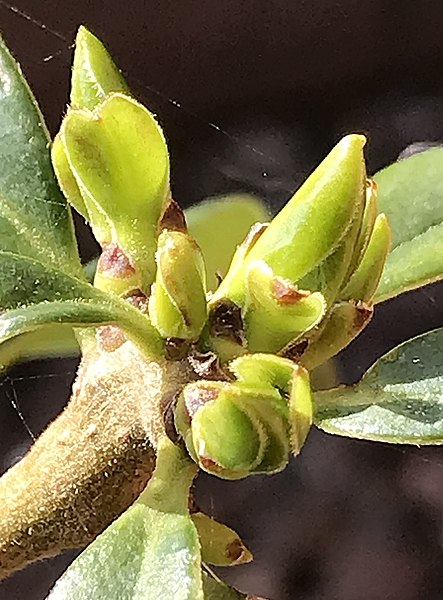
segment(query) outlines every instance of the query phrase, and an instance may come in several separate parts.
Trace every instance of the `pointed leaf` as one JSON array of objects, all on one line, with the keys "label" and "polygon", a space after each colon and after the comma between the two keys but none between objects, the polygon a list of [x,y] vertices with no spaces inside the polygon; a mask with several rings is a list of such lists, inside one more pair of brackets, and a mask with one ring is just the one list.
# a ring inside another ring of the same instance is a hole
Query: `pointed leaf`
[{"label": "pointed leaf", "polygon": [[352,387],[345,387],[315,393],[316,412],[315,421],[320,428],[330,433],[351,437],[395,443],[428,444],[443,444],[443,329],[437,329],[406,342],[387,354],[370,369],[359,384]]},{"label": "pointed leaf", "polygon": [[49,137],[41,114],[34,98],[18,66],[0,38],[0,240],[0,249],[19,253],[36,258],[82,278],[81,269],[74,233],[70,210],[60,192],[51,166],[49,150]]},{"label": "pointed leaf", "polygon": [[92,109],[111,92],[129,92],[126,82],[101,41],[96,37],[84,26],[80,26],[76,37],[71,86],[71,104],[75,107]]},{"label": "pointed leaf", "polygon": [[133,340],[149,353],[160,352],[161,343],[154,329],[147,318],[129,304],[118,298],[105,293],[82,281],[30,259],[7,252],[0,252],[0,307],[4,310],[0,314],[0,342],[6,341],[18,335],[32,331],[39,327],[53,323],[69,323],[76,326],[95,326],[108,323],[120,325]]},{"label": "pointed leaf", "polygon": [[[245,261],[245,269],[248,262],[256,259],[265,261],[276,274],[296,283],[303,277],[314,269],[333,253],[356,219],[360,221],[363,209],[366,176],[363,153],[365,138],[359,135],[349,135],[340,141],[272,221],[270,225],[253,246]],[[214,298],[226,297],[242,306],[244,294],[244,273],[240,269],[234,279],[224,279]]]},{"label": "pointed leaf", "polygon": [[417,154],[393,164],[376,174],[374,178],[377,184],[379,209],[386,214],[392,229],[392,249],[388,257],[376,296],[376,301],[380,302],[407,291],[443,278],[443,149],[437,148]]}]

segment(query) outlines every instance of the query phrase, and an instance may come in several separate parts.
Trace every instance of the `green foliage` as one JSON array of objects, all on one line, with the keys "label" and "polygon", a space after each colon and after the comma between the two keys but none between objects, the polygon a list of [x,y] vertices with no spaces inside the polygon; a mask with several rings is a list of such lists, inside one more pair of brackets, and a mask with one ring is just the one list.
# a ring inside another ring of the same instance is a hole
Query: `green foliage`
[{"label": "green foliage", "polygon": [[[308,372],[338,353],[368,324],[375,302],[442,278],[443,150],[435,149],[392,165],[376,175],[381,213],[377,216],[377,186],[366,179],[362,135],[351,135],[342,139],[270,224],[263,204],[249,197],[216,199],[187,211],[189,231],[169,189],[169,158],[164,135],[153,115],[131,96],[120,73],[100,41],[84,28],[79,29],[75,53],[70,106],[52,147],[52,158],[59,185],[70,204],[89,222],[103,249],[92,285],[87,282],[78,258],[69,206],[59,192],[50,162],[47,132],[35,102],[19,70],[4,44],[0,42],[0,277],[0,367],[34,351],[48,350],[48,334],[69,333],[58,341],[58,348],[71,347],[73,327],[116,325],[158,366],[175,359],[189,378],[176,385],[173,419],[189,454],[161,436],[154,475],[138,500],[90,545],[60,579],[50,596],[51,600],[121,599],[232,600],[246,598],[201,570],[202,560],[222,566],[244,563],[252,557],[235,532],[201,513],[189,514],[189,489],[198,468],[226,479],[238,479],[254,473],[274,473],[286,468],[290,454],[299,454],[314,420],[325,431],[358,438],[416,444],[443,443],[443,329],[413,339],[383,357],[356,386],[318,392],[314,401]],[[227,274],[217,289],[215,273]],[[212,294],[206,297],[206,272]],[[392,225],[393,250],[388,257]]]},{"label": "green foliage", "polygon": [[376,174],[374,178],[378,186],[379,196],[379,207],[387,215],[393,232],[392,251],[388,257],[384,272],[376,296],[376,301],[380,302],[409,290],[443,278],[443,149],[437,148],[417,154],[393,164]]},{"label": "green foliage", "polygon": [[75,42],[76,49],[73,63],[70,100],[73,107],[92,110],[112,92],[130,93],[125,80],[100,40],[84,27],[80,25]]},{"label": "green foliage", "polygon": [[443,329],[438,329],[407,342],[388,353],[371,368],[360,383],[352,387],[344,387],[315,394],[316,422],[320,428],[331,433],[358,438],[397,443],[428,444],[443,444]]},{"label": "green foliage", "polygon": [[82,275],[70,211],[58,188],[51,164],[49,149],[49,137],[42,117],[34,98],[19,69],[4,43],[0,38],[0,242],[0,249],[37,259],[78,277]]},{"label": "green foliage", "polygon": [[0,314],[0,343],[19,335],[32,331],[45,325],[57,323],[79,326],[94,326],[111,323],[120,325],[130,337],[142,346],[148,354],[160,353],[161,345],[160,340],[146,317],[128,303],[103,292],[84,282],[29,258],[6,252],[0,252],[0,305],[4,311]]}]

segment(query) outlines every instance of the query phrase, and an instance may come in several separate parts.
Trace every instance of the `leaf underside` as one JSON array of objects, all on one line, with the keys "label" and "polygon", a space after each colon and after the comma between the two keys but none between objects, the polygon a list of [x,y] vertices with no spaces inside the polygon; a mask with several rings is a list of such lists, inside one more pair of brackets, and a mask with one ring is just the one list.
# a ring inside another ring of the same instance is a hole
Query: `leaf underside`
[{"label": "leaf underside", "polygon": [[316,393],[316,424],[326,432],[357,438],[396,443],[417,444],[443,444],[443,329],[437,329],[408,341],[385,355],[369,370],[360,383],[352,387],[344,387]]}]

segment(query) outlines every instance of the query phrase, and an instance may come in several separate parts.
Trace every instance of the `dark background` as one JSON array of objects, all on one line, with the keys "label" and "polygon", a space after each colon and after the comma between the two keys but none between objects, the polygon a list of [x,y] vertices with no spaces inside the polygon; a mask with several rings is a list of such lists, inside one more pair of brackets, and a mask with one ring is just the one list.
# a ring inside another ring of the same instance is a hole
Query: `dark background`
[{"label": "dark background", "polygon": [[[126,75],[134,94],[157,113],[166,131],[173,158],[173,186],[176,199],[186,206],[212,194],[241,190],[260,194],[276,210],[344,132],[361,131],[368,134],[367,158],[371,172],[396,159],[401,149],[415,141],[443,141],[443,4],[441,0],[339,1],[190,0],[136,1],[54,1],[14,0],[13,7],[0,0],[0,28],[33,87],[52,132],[56,131],[67,101],[73,38],[78,24],[86,24],[105,42]],[[279,600],[440,600],[443,596],[443,452],[438,448],[425,449],[401,448],[340,439],[313,431],[302,454],[284,473],[273,477],[257,477],[233,484],[202,476],[198,493],[203,508],[240,530],[256,557],[254,565],[228,570],[224,574],[244,590]],[[17,403],[27,426],[37,435],[57,413],[67,399],[77,361],[65,359],[26,364],[13,369],[0,386],[0,452],[3,470],[16,461],[30,445],[30,436],[12,403]],[[411,335],[443,324],[442,286],[433,286],[381,306],[367,331],[341,358],[343,378],[351,382],[381,353]],[[1,600],[40,600],[73,554],[33,566],[0,585]],[[88,259],[96,249],[86,231],[81,229],[81,252]]]}]

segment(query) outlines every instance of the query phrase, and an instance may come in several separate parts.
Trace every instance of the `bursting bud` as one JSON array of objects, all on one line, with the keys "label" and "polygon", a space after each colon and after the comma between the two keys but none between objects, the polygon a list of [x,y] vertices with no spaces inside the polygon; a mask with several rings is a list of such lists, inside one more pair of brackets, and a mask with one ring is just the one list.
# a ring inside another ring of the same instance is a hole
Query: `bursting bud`
[{"label": "bursting bud", "polygon": [[103,248],[111,243],[122,250],[139,275],[138,287],[146,293],[155,276],[155,252],[159,220],[169,197],[169,158],[166,144],[162,131],[151,113],[133,99],[120,93],[112,93],[91,112],[85,109],[68,111],[52,149],[54,167],[61,187],[70,202],[90,224],[97,239]]},{"label": "bursting bud", "polygon": [[365,138],[360,135],[349,135],[341,140],[275,218],[249,251],[241,269],[237,266],[233,276],[229,273],[214,295],[213,302],[225,296],[242,307],[245,300],[245,274],[249,262],[253,260],[263,260],[276,275],[283,277],[295,284],[319,265],[336,249],[356,219],[360,221],[364,203],[365,169],[363,153]]},{"label": "bursting bud", "polygon": [[326,311],[326,303],[322,294],[318,292],[312,293],[298,289],[289,281],[281,277],[274,275],[270,267],[263,261],[256,260],[249,264],[246,275],[246,299],[244,313],[245,332],[249,351],[254,352],[266,351],[271,352],[277,352],[288,343],[310,330],[320,322]]},{"label": "bursting bud", "polygon": [[149,314],[151,321],[162,337],[195,340],[199,337],[207,318],[207,312],[205,282],[205,267],[201,252],[195,241],[186,232],[163,230],[158,239],[158,246],[156,254],[157,272],[149,301]]},{"label": "bursting bud", "polygon": [[287,359],[265,354],[253,354],[240,357],[231,363],[230,368],[237,378],[234,383],[215,381],[200,381],[186,385],[176,405],[175,419],[177,429],[182,436],[190,454],[203,470],[226,479],[239,479],[254,473],[274,473],[286,468],[289,452],[299,453],[312,423],[313,407],[308,375],[305,370]]}]

